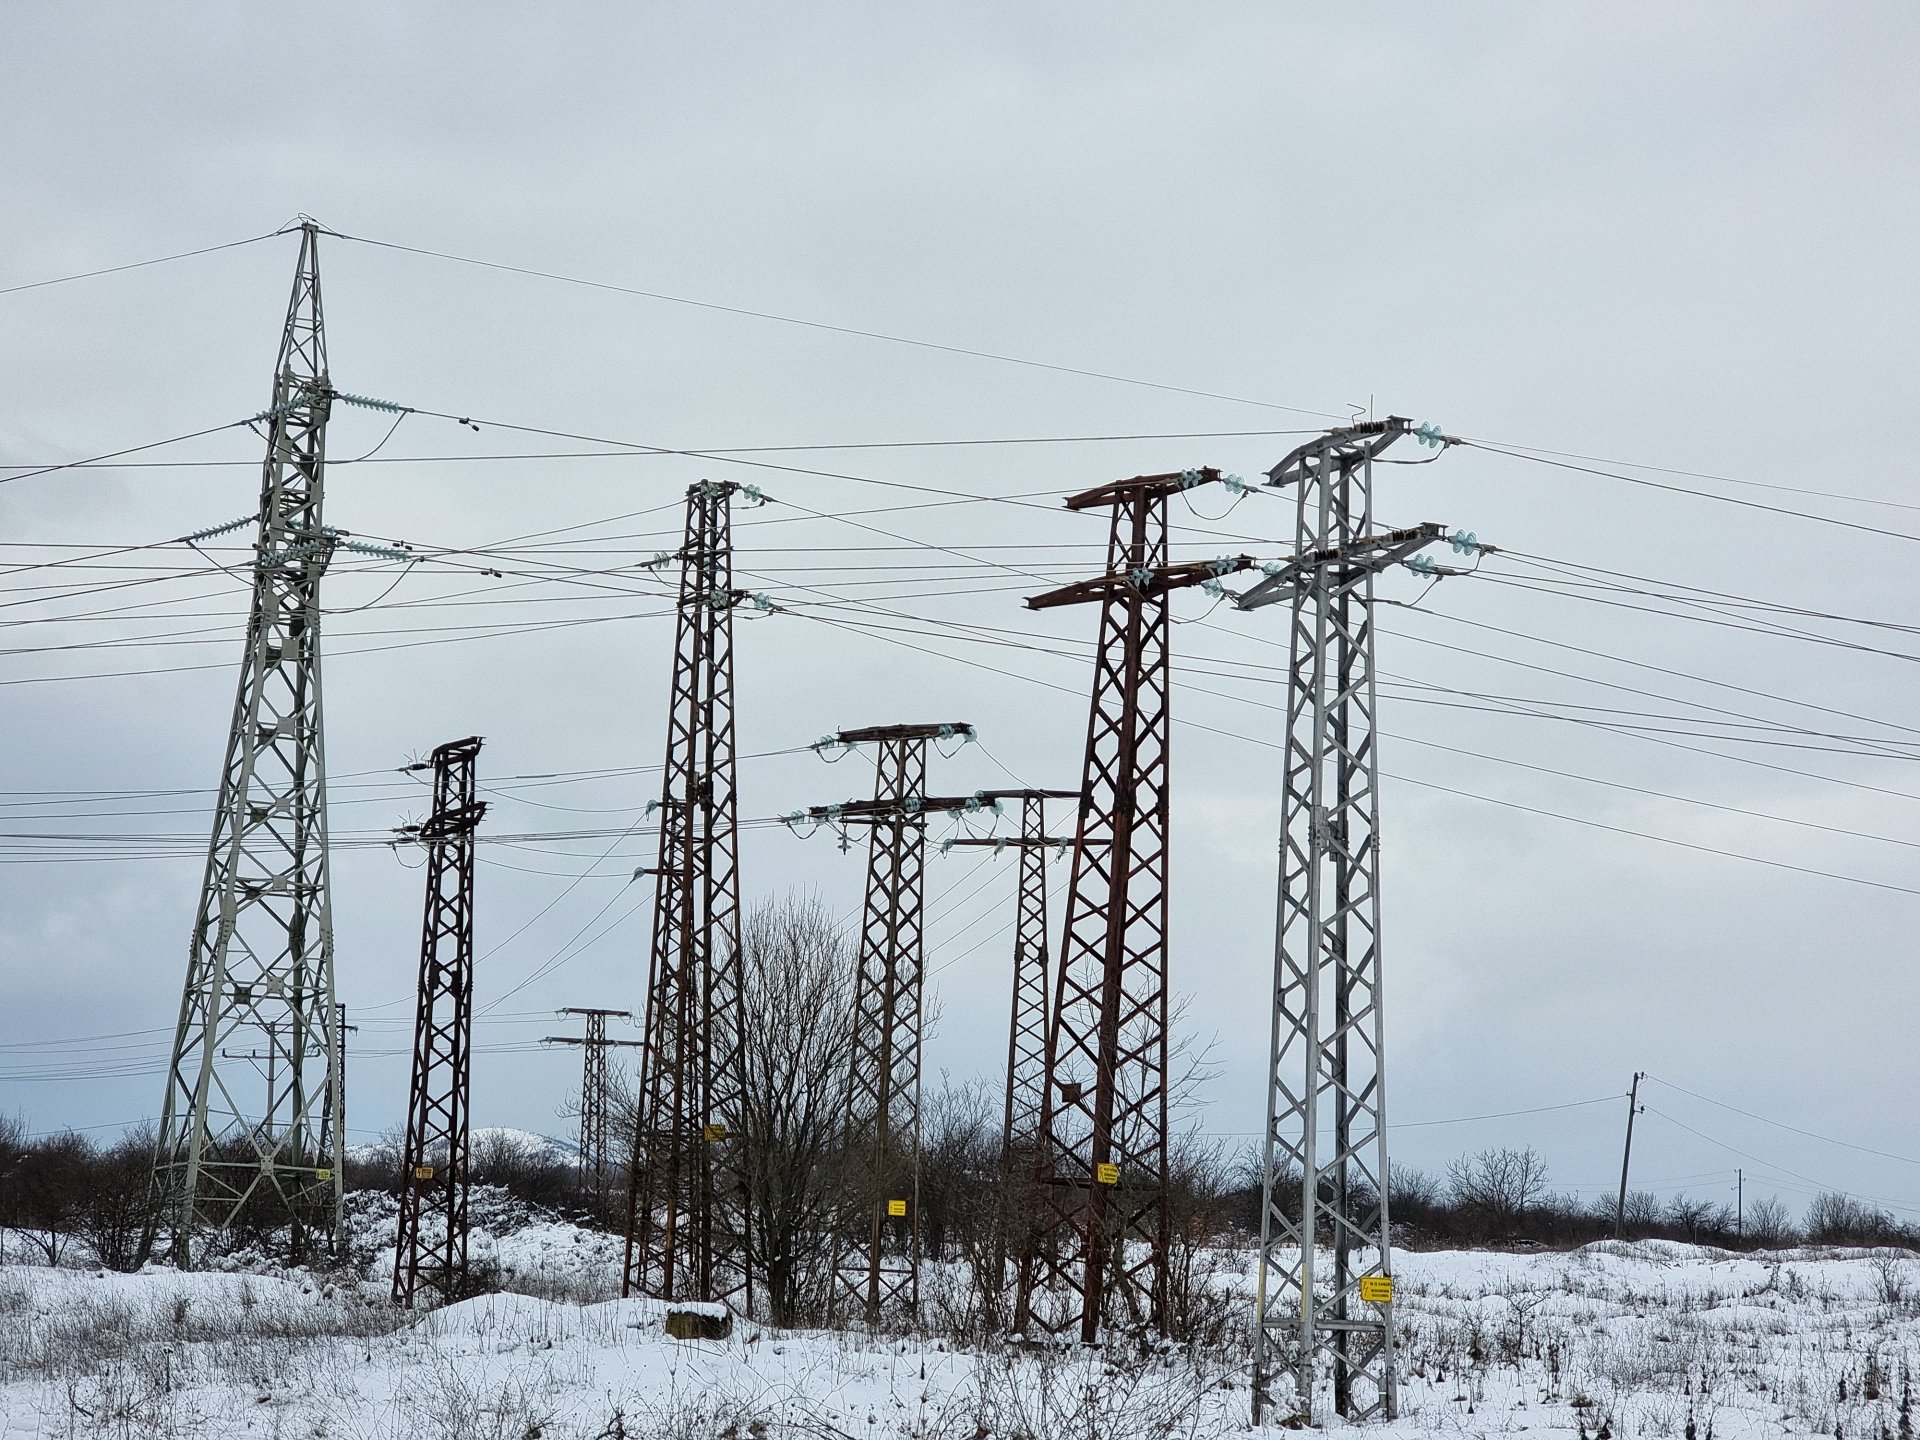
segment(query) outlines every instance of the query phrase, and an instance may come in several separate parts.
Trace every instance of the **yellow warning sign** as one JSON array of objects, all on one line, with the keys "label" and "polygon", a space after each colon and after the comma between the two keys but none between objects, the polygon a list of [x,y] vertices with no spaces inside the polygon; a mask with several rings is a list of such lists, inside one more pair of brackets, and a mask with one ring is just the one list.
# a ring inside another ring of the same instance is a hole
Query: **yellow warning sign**
[{"label": "yellow warning sign", "polygon": [[1358,1283],[1359,1297],[1364,1302],[1378,1304],[1387,1304],[1393,1301],[1393,1281],[1390,1276],[1370,1275],[1361,1277]]},{"label": "yellow warning sign", "polygon": [[417,1180],[431,1180],[435,1173],[434,1167],[430,1165],[417,1165],[414,1171],[414,1175]]},{"label": "yellow warning sign", "polygon": [[887,1214],[892,1217],[904,1217],[907,1213],[907,1201],[903,1199],[890,1199],[887,1203]]},{"label": "yellow warning sign", "polygon": [[333,1171],[329,1168],[322,1168],[315,1169],[315,1176],[316,1180],[324,1182],[329,1181],[333,1178]]},{"label": "yellow warning sign", "polygon": [[704,1125],[703,1135],[706,1142],[717,1142],[726,1138],[728,1133],[726,1124],[717,1122],[711,1122]]},{"label": "yellow warning sign", "polygon": [[1106,1185],[1117,1185],[1120,1177],[1120,1169],[1116,1163],[1102,1162],[1095,1166],[1096,1172],[1095,1176],[1097,1184]]}]

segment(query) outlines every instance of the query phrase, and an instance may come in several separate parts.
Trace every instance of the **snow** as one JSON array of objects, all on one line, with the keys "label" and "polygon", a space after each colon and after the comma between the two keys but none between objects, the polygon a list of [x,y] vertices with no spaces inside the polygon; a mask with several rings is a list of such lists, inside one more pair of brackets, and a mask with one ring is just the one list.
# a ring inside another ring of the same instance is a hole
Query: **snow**
[{"label": "snow", "polygon": [[[492,1440],[681,1436],[961,1437],[1082,1435],[1108,1440],[1245,1433],[1249,1415],[1243,1331],[1223,1353],[1147,1355],[960,1345],[948,1339],[772,1329],[738,1322],[727,1341],[669,1339],[663,1303],[616,1299],[618,1240],[537,1217],[484,1238],[508,1289],[419,1315],[394,1311],[377,1260],[360,1280],[301,1274],[177,1273],[157,1266],[137,1275],[19,1265],[0,1268],[0,1438],[114,1436],[482,1437]],[[1433,1252],[1397,1254],[1403,1417],[1378,1432],[1396,1439],[1509,1435],[1655,1440],[1765,1440],[1798,1433],[1874,1440],[1901,1435],[1901,1387],[1920,1359],[1920,1259],[1907,1252],[1798,1251],[1746,1256],[1657,1242],[1621,1246],[1608,1242],[1568,1253]],[[1243,1304],[1251,1275],[1241,1255],[1220,1266]]]}]

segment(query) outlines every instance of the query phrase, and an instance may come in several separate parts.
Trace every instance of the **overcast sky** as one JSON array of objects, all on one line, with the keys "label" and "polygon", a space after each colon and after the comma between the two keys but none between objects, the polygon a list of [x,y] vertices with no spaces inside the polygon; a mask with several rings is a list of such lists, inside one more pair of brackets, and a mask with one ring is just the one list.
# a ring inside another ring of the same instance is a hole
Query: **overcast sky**
[{"label": "overcast sky", "polygon": [[[499,832],[614,831],[487,848],[480,884],[478,1120],[563,1134],[577,1055],[532,1048],[563,1004],[640,1006],[670,636],[658,585],[630,567],[669,547],[688,482],[709,475],[760,484],[775,501],[741,515],[738,565],[788,608],[739,628],[741,747],[787,751],[842,725],[969,720],[984,742],[935,763],[940,789],[1077,783],[1091,611],[1024,611],[1019,597],[1098,567],[1099,522],[1057,511],[1058,495],[1114,478],[1201,463],[1250,475],[1349,413],[1399,413],[1498,445],[1571,452],[1588,473],[1470,448],[1380,472],[1381,519],[1472,530],[1517,554],[1383,612],[1384,863],[1396,1163],[1438,1167],[1463,1149],[1531,1143],[1573,1189],[1613,1183],[1624,1100],[1475,1123],[1417,1124],[1617,1096],[1643,1068],[1651,1113],[1636,1143],[1636,1172],[1660,1192],[1731,1197],[1735,1166],[1798,1205],[1812,1176],[1920,1215],[1920,735],[1913,659],[1754,632],[1783,623],[1845,644],[1920,655],[1920,635],[1827,619],[1677,618],[1674,583],[1895,626],[1918,626],[1914,403],[1920,17],[1898,4],[12,7],[0,53],[1,288],[258,236],[301,211],[348,235],[1237,398],[1107,381],[550,281],[350,242],[322,241],[333,380],[341,389],[469,417],[407,419],[371,461],[329,469],[329,519],[424,546],[492,546],[557,529],[495,580],[453,567],[343,567],[328,583],[328,759],[342,841],[375,841],[423,807],[394,770],[440,741],[479,732]],[[238,657],[245,589],[179,546],[8,578],[0,675],[0,1104],[48,1128],[104,1129],[157,1113]],[[292,238],[0,297],[0,463],[71,460],[229,424],[268,401]],[[1190,1025],[1219,1067],[1201,1121],[1210,1132],[1255,1131],[1264,1103],[1285,618],[1179,601],[1172,966]],[[134,457],[198,467],[87,469],[0,485],[0,533],[14,564],[149,544],[251,513],[260,442],[242,428]],[[377,843],[335,856],[340,995],[363,1027],[353,1041],[351,1121],[366,1139],[400,1118],[420,875]],[[1013,865],[974,853],[933,861],[931,1069],[993,1075],[1003,1045]],[[514,460],[475,457],[604,449],[500,427],[699,448],[1193,433],[1192,439],[762,453],[797,469],[628,456]],[[863,858],[751,828],[743,864],[754,897],[812,888],[857,907]],[[1284,506],[1200,495],[1177,519],[1180,558],[1288,548]],[[866,793],[867,760],[752,759],[741,770],[748,816]],[[1070,655],[881,632],[876,608],[1045,636]],[[341,413],[329,447],[340,460],[373,450],[389,422]],[[903,485],[1030,502],[932,505]],[[151,581],[65,601],[32,587]],[[1904,1160],[1798,1135],[1685,1092]],[[621,571],[596,589],[534,565]]]}]

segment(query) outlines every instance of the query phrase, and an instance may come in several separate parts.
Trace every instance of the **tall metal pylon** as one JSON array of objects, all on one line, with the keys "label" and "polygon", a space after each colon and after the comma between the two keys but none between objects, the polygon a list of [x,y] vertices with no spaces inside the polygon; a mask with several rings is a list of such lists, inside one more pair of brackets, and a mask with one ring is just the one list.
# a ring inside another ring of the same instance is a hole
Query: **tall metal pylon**
[{"label": "tall metal pylon", "polygon": [[[1254,1413],[1257,1423],[1274,1404],[1275,1371],[1292,1371],[1294,1416],[1311,1423],[1320,1368],[1330,1364],[1332,1408],[1346,1419],[1392,1418],[1397,1410],[1388,1193],[1387,1117],[1380,953],[1379,824],[1373,588],[1375,574],[1443,536],[1438,524],[1375,533],[1372,500],[1373,459],[1411,427],[1394,417],[1335,429],[1297,448],[1268,473],[1268,485],[1295,492],[1295,558],[1235,599],[1242,610],[1289,603],[1291,642],[1267,1132],[1264,1147],[1261,1255],[1256,1299]],[[1439,445],[1445,438],[1423,427],[1421,438]]]},{"label": "tall metal pylon", "polygon": [[630,1011],[582,1007],[564,1007],[556,1013],[584,1017],[586,1036],[546,1036],[542,1043],[582,1047],[582,1073],[578,1143],[578,1189],[604,1206],[608,1194],[610,1174],[607,1133],[609,1087],[606,1052],[609,1048],[642,1047],[644,1041],[609,1039],[605,1027],[609,1017],[631,1019]]},{"label": "tall metal pylon", "polygon": [[[179,1264],[191,1263],[193,1236],[209,1228],[287,1229],[292,1257],[305,1257],[315,1237],[331,1246],[342,1235],[343,1127],[331,1125],[322,1145],[322,1113],[343,1114],[338,1063],[319,652],[320,584],[337,540],[322,521],[327,422],[334,393],[328,377],[315,222],[303,223],[297,270],[276,363],[272,405],[255,420],[267,433],[247,636],[159,1127],[155,1177]],[[237,1040],[267,1046],[272,1064],[229,1057],[227,1047]]]},{"label": "tall metal pylon", "polygon": [[427,848],[426,885],[412,1075],[403,1153],[393,1300],[411,1308],[423,1283],[444,1303],[465,1297],[468,1269],[468,1198],[473,968],[474,834],[488,807],[477,799],[477,757],[482,741],[473,737],[440,745],[432,752],[433,810],[410,835]]},{"label": "tall metal pylon", "polygon": [[1041,1199],[1030,1265],[1023,1265],[1016,1313],[1028,1323],[1056,1334],[1076,1328],[1083,1343],[1096,1343],[1109,1307],[1128,1324],[1164,1333],[1168,1324],[1167,989],[1166,956],[1170,706],[1169,591],[1211,582],[1252,563],[1246,557],[1168,564],[1167,497],[1223,478],[1213,469],[1135,477],[1071,496],[1069,510],[1112,509],[1107,574],[1027,599],[1032,610],[1095,601],[1101,608],[1084,770],[1061,953],[1048,1029],[1039,1175]]},{"label": "tall metal pylon", "polygon": [[[810,809],[809,819],[839,825],[859,823],[870,826],[869,856],[857,962],[853,1031],[846,1104],[845,1183],[850,1221],[838,1240],[830,1307],[858,1306],[868,1324],[878,1324],[888,1311],[918,1319],[920,1242],[919,1169],[922,1015],[924,974],[923,909],[926,817],[932,813],[979,810],[990,804],[982,796],[928,797],[925,793],[928,744],[941,739],[973,740],[973,727],[961,722],[844,729],[816,748],[876,746],[875,798]],[[864,1245],[852,1238],[864,1227]]]},{"label": "tall metal pylon", "polygon": [[[1046,834],[1043,803],[1049,799],[1079,799],[1079,792],[1026,789],[985,792],[992,801],[1020,801],[1020,827],[1017,836],[962,836],[941,842],[944,847],[1016,848],[1019,859],[1011,972],[1011,1002],[999,1173],[1000,1213],[996,1234],[994,1265],[1004,1289],[1008,1261],[1030,1266],[1032,1255],[1029,1237],[1035,1201],[1032,1180],[1041,1142],[1046,1068],[1045,1061],[1050,976],[1045,864],[1047,849],[1064,849],[1071,840]],[[1031,1276],[1014,1286],[1018,1294],[1030,1293]],[[1015,1329],[1023,1328],[1026,1317],[1015,1314]]]},{"label": "tall metal pylon", "polygon": [[732,588],[731,499],[743,487],[701,480],[687,492],[659,839],[656,894],[629,1191],[623,1294],[734,1303],[750,1315],[753,1296],[749,1222],[741,1139],[745,1028],[738,860],[732,614],[750,596]]}]

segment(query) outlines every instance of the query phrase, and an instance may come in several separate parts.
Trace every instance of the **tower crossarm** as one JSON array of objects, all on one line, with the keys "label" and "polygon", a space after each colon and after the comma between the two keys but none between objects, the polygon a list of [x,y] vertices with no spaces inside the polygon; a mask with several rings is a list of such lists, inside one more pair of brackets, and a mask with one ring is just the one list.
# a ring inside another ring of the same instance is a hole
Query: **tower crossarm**
[{"label": "tower crossarm", "polygon": [[1346,469],[1373,459],[1403,435],[1413,433],[1412,422],[1404,417],[1390,416],[1385,418],[1332,429],[1297,447],[1267,472],[1269,486],[1280,487],[1296,483],[1317,473],[1330,462],[1334,468]]},{"label": "tower crossarm", "polygon": [[864,800],[851,800],[831,805],[809,807],[806,813],[809,819],[832,822],[877,824],[916,823],[928,814],[976,812],[993,809],[993,797],[982,791],[972,795],[939,797],[927,796],[886,797]]},{"label": "tower crossarm", "polygon": [[966,722],[941,722],[935,723],[903,724],[842,729],[833,738],[841,745],[894,741],[929,740],[955,738],[972,738],[975,733],[974,727]]},{"label": "tower crossarm", "polygon": [[1132,590],[1151,597],[1217,580],[1226,575],[1251,569],[1257,563],[1252,556],[1238,555],[1209,560],[1141,567],[1072,583],[1027,599],[1025,603],[1028,609],[1041,610],[1065,605],[1098,601]]},{"label": "tower crossarm", "polygon": [[568,1036],[548,1036],[542,1038],[541,1044],[574,1045],[587,1045],[610,1048],[643,1048],[646,1042],[642,1040],[631,1040]]},{"label": "tower crossarm", "polygon": [[1064,502],[1065,508],[1074,511],[1112,506],[1144,499],[1149,501],[1223,480],[1222,472],[1212,466],[1181,471],[1136,476],[1106,484],[1068,497]]},{"label": "tower crossarm", "polygon": [[971,836],[954,838],[942,843],[946,847],[970,846],[975,847],[992,847],[996,849],[1064,847],[1073,844],[1073,836]]},{"label": "tower crossarm", "polygon": [[1300,555],[1233,600],[1240,610],[1255,610],[1271,604],[1289,601],[1314,584],[1315,577],[1324,571],[1334,570],[1333,591],[1345,590],[1364,578],[1402,561],[1429,544],[1445,538],[1445,526],[1430,522],[1411,527],[1364,535],[1345,543],[1322,547]]}]

